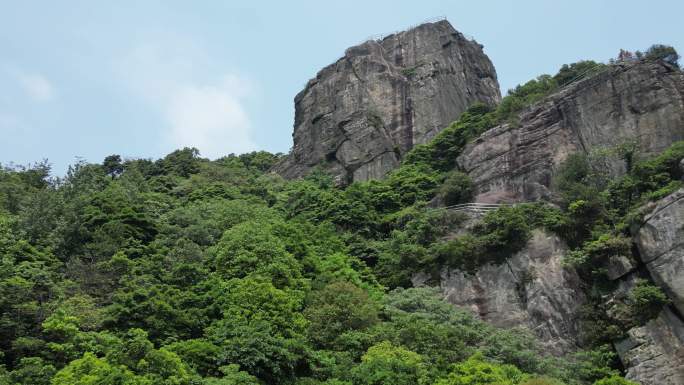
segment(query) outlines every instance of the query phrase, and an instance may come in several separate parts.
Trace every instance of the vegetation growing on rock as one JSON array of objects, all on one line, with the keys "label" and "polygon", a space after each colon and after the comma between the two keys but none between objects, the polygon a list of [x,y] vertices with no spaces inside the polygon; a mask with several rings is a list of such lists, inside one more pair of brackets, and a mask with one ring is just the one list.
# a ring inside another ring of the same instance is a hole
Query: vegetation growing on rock
[{"label": "vegetation growing on rock", "polygon": [[[543,76],[513,90],[496,110],[477,103],[429,143],[412,149],[401,166],[380,181],[357,182],[345,188],[336,187],[331,177],[316,170],[301,180],[289,181],[267,172],[282,156],[258,152],[208,161],[192,148],[180,149],[159,160],[123,160],[117,155],[108,156],[102,164],[76,163],[64,178],[50,178],[48,164],[0,170],[0,384],[208,384],[504,384],[619,384],[615,355],[603,346],[614,336],[595,335],[588,341],[592,349],[567,358],[548,357],[527,333],[494,327],[443,301],[433,289],[409,287],[412,274],[448,265],[470,272],[487,263],[500,264],[524,246],[534,228],[543,227],[561,234],[574,249],[567,261],[582,272],[598,297],[606,256],[629,253],[627,228],[638,219],[637,206],[681,187],[680,161],[684,155],[683,142],[652,159],[629,158],[628,174],[616,180],[602,180],[591,160],[581,155],[571,157],[559,171],[559,208],[544,204],[524,204],[491,212],[467,234],[447,237],[466,220],[461,215],[427,207],[437,195],[449,205],[469,201],[473,188],[467,176],[454,170],[453,161],[468,142],[497,123],[504,122],[593,64],[582,63],[564,67],[555,77]],[[650,316],[667,302],[657,288],[645,283],[636,285],[626,303],[634,314]],[[596,306],[588,308],[587,322],[613,327],[619,321]]]}]

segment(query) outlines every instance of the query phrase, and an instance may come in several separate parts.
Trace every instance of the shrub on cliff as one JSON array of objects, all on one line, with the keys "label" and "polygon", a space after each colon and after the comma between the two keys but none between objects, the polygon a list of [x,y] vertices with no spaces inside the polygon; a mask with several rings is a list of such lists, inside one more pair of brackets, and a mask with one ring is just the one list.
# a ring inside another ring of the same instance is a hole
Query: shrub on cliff
[{"label": "shrub on cliff", "polygon": [[517,114],[526,107],[542,99],[558,87],[557,81],[549,75],[541,75],[535,79],[531,80],[524,84],[516,86],[516,88],[509,90],[507,96],[503,98],[496,111],[497,118],[499,122],[511,122],[517,118]]},{"label": "shrub on cliff", "polygon": [[578,79],[590,76],[595,73],[606,67],[607,65],[590,60],[585,60],[570,64],[564,64],[559,70],[557,74],[552,77],[560,88]]},{"label": "shrub on cliff", "polygon": [[426,144],[416,146],[405,157],[404,164],[424,164],[439,172],[447,172],[452,170],[455,166],[455,160],[465,146],[469,141],[488,129],[496,125],[496,119],[491,107],[481,103],[476,103],[467,109],[458,119],[443,130],[430,142]]},{"label": "shrub on cliff", "polygon": [[472,181],[467,174],[458,171],[454,171],[448,175],[439,190],[439,195],[444,204],[448,206],[471,201],[473,194],[473,188]]},{"label": "shrub on cliff", "polygon": [[606,271],[606,264],[611,256],[631,256],[631,239],[621,236],[613,236],[610,234],[603,234],[596,239],[585,243],[581,249],[574,250],[568,253],[564,260],[565,263],[576,268],[585,278],[590,279],[605,275]]},{"label": "shrub on cliff", "polygon": [[617,375],[612,375],[614,376],[604,378],[593,383],[595,384],[592,385],[638,385],[637,383],[626,379]]},{"label": "shrub on cliff", "polygon": [[663,307],[670,303],[669,299],[659,287],[645,280],[640,280],[630,292],[628,299],[628,304],[632,315],[636,321],[643,324],[648,320],[656,317],[662,311]]},{"label": "shrub on cliff", "polygon": [[658,44],[654,44],[645,52],[644,56],[646,59],[659,60],[663,60],[678,67],[679,67],[678,61],[680,57],[674,47],[666,45]]},{"label": "shrub on cliff", "polygon": [[539,222],[534,219],[527,204],[516,207],[504,207],[486,214],[482,220],[473,228],[471,233],[444,242],[434,243],[425,257],[419,264],[424,270],[430,270],[444,265],[470,272],[476,271],[478,267],[490,263],[497,265],[505,262],[505,260],[524,247],[530,237],[532,228],[543,225],[541,218],[537,218]]}]

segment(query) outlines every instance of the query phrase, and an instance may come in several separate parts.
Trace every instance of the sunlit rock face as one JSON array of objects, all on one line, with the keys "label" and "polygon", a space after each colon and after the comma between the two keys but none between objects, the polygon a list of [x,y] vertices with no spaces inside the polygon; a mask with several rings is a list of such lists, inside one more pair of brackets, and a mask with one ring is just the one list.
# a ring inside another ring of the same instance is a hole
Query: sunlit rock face
[{"label": "sunlit rock face", "polygon": [[[504,124],[488,130],[466,147],[457,160],[459,167],[468,173],[474,181],[478,191],[477,202],[523,201],[550,199],[550,187],[554,170],[571,153],[611,147],[635,140],[641,157],[660,153],[676,141],[684,139],[684,73],[667,63],[651,61],[610,66],[606,71],[568,86],[523,111],[517,124]],[[624,172],[624,163],[617,158],[605,166],[616,176]]]},{"label": "sunlit rock face", "polygon": [[626,369],[626,377],[643,385],[679,385],[684,384],[684,324],[680,318],[670,310],[665,308],[660,315],[643,326],[629,329],[627,338],[615,344],[618,354]]},{"label": "sunlit rock face", "polygon": [[634,239],[639,251],[640,262],[644,265],[654,283],[661,287],[672,302],[672,307],[665,307],[657,318],[642,326],[630,329],[625,339],[616,343],[616,349],[626,369],[626,377],[645,385],[675,385],[684,384],[684,321],[681,317],[684,313],[684,188],[679,190],[645,208],[651,211],[645,217],[641,226],[635,233]]},{"label": "sunlit rock face", "polygon": [[646,216],[642,225],[635,238],[636,243],[639,249],[640,258],[647,268],[655,283],[662,287],[665,292],[671,299],[674,306],[680,314],[684,314],[684,188],[658,201],[656,206],[651,213]]},{"label": "sunlit rock face", "polygon": [[425,143],[458,117],[468,107],[477,101],[492,105],[500,102],[500,92],[494,67],[480,45],[458,32],[445,20],[421,25],[407,31],[390,35],[379,41],[372,40],[347,49],[343,58],[321,70],[295,98],[295,116],[292,151],[286,159],[276,167],[275,171],[288,178],[302,177],[315,166],[320,166],[335,175],[341,183],[380,178],[398,165],[401,157],[416,144]]},{"label": "sunlit rock face", "polygon": [[[451,269],[443,269],[440,279],[440,286],[446,301],[470,309],[482,319],[500,327],[525,327],[535,334],[547,352],[559,355],[578,349],[579,321],[579,309],[585,301],[579,277],[574,270],[563,265],[562,260],[568,247],[557,236],[535,229],[532,237],[524,248],[509,259],[506,263],[499,265],[485,265],[473,274]],[[413,283],[420,284],[420,277],[417,276]]]}]

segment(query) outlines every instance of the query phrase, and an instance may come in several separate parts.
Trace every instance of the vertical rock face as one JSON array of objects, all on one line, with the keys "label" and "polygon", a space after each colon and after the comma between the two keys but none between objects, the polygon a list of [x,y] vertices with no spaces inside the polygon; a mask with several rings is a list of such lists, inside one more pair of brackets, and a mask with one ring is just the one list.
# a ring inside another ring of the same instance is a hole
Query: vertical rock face
[{"label": "vertical rock face", "polygon": [[584,301],[579,278],[573,270],[563,267],[561,263],[566,248],[560,238],[535,229],[532,238],[524,249],[511,258],[507,263],[496,266],[488,265],[481,268],[472,276],[456,270],[444,271],[441,278],[441,287],[447,301],[451,303],[469,308],[482,319],[502,327],[526,327],[536,334],[547,351],[556,354],[562,354],[576,349],[579,331],[578,310]]},{"label": "vertical rock face", "polygon": [[640,258],[647,268],[655,283],[662,287],[680,314],[684,314],[684,188],[660,200],[652,212],[644,218],[644,223],[636,235],[635,240],[640,252]]},{"label": "vertical rock face", "polygon": [[639,256],[654,282],[660,286],[672,301],[673,311],[666,307],[657,318],[642,326],[629,330],[627,338],[615,344],[618,353],[627,371],[626,377],[645,385],[675,385],[684,384],[684,323],[681,318],[684,313],[684,189],[681,189],[655,203],[651,213],[646,216],[643,224],[636,233],[634,239],[639,251]]},{"label": "vertical rock face", "polygon": [[340,178],[342,182],[380,178],[397,165],[402,156],[416,144],[424,143],[458,117],[467,107],[476,102],[495,104],[500,100],[500,91],[493,65],[477,43],[466,38],[445,21],[420,25],[410,30],[388,36],[379,41],[372,40],[348,49],[340,60],[320,71],[295,98],[294,146],[288,157],[275,170],[286,177],[298,177],[307,173],[312,167],[320,165]]},{"label": "vertical rock face", "polygon": [[[646,156],[661,152],[675,141],[684,139],[684,73],[664,62],[640,62],[613,66],[599,74],[576,83],[548,97],[523,112],[517,125],[504,124],[487,131],[475,141],[467,146],[457,160],[458,165],[472,177],[478,190],[477,201],[524,201],[550,198],[549,188],[554,168],[571,153],[618,145],[630,140],[636,140],[642,154]],[[618,175],[624,166],[621,161],[607,165]]]},{"label": "vertical rock face", "polygon": [[[470,309],[482,319],[502,327],[526,327],[536,335],[546,351],[555,354],[563,354],[575,350],[581,344],[579,310],[585,302],[581,281],[573,269],[562,266],[562,260],[567,248],[557,236],[536,229],[526,247],[500,266],[485,265],[472,275],[461,271],[444,269],[440,278],[440,286],[446,301]],[[634,239],[639,251],[640,262],[624,256],[613,256],[606,264],[609,279],[616,282],[616,289],[609,298],[625,298],[638,280],[647,271],[654,282],[661,287],[672,301],[672,307],[665,307],[660,315],[646,324],[629,330],[625,339],[614,344],[625,367],[627,377],[644,385],[684,385],[684,305],[684,188],[676,192],[648,206],[652,208],[641,227],[635,231]],[[414,285],[421,285],[427,277],[416,275]]]},{"label": "vertical rock face", "polygon": [[684,384],[684,324],[670,309],[665,309],[658,317],[650,321],[646,325],[629,330],[627,338],[615,345],[619,356],[626,369],[626,377],[643,385],[679,385]]}]

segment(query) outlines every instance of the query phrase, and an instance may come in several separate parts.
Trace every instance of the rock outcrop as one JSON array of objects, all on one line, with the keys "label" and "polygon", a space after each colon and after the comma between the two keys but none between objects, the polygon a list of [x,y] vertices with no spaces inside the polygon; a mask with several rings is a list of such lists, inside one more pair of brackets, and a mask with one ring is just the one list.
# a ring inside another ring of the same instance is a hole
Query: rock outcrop
[{"label": "rock outcrop", "polygon": [[684,187],[657,202],[642,208],[651,211],[645,217],[643,223],[635,233],[634,239],[639,251],[639,257],[654,282],[660,286],[672,301],[672,308],[666,307],[657,318],[642,326],[630,329],[627,338],[615,344],[616,349],[626,369],[626,377],[643,385],[675,385],[684,384],[684,323],[681,318],[684,313]]},{"label": "rock outcrop", "polygon": [[[661,152],[675,141],[684,139],[684,73],[666,62],[648,61],[609,66],[605,71],[566,87],[522,112],[519,117],[519,124],[503,124],[487,131],[466,147],[457,160],[458,165],[471,176],[478,190],[477,200],[482,202],[519,201],[551,199],[550,187],[554,168],[571,153],[614,146],[636,139],[641,154],[647,156]],[[607,166],[617,175],[624,170],[623,162],[616,160]]]},{"label": "rock outcrop", "polygon": [[[580,279],[572,268],[562,266],[562,259],[568,248],[558,237],[536,229],[526,247],[501,265],[485,265],[472,275],[458,270],[443,269],[439,284],[446,301],[470,309],[482,319],[501,327],[526,327],[535,334],[547,352],[559,355],[575,351],[581,344],[579,310],[585,301]],[[618,303],[625,299],[638,280],[648,276],[663,289],[672,301],[672,306],[665,307],[657,318],[629,330],[625,339],[614,344],[625,368],[627,377],[644,385],[684,385],[684,324],[682,320],[684,289],[684,187],[657,202],[648,204],[642,210],[649,211],[640,227],[634,231],[634,239],[639,251],[639,262],[627,256],[614,256],[606,262],[607,277],[615,283],[615,289],[606,301]],[[414,286],[426,283],[428,277],[420,274],[414,277]]]},{"label": "rock outcrop", "polygon": [[468,308],[484,320],[501,327],[526,327],[536,334],[547,351],[556,354],[566,353],[577,349],[577,336],[579,332],[578,311],[584,300],[579,278],[575,272],[562,266],[562,259],[567,247],[558,237],[535,229],[532,237],[524,249],[511,258],[507,263],[498,266],[488,265],[482,267],[474,274],[470,275],[457,270],[443,270],[440,285],[446,300],[451,303]]},{"label": "rock outcrop", "polygon": [[650,321],[646,325],[629,330],[627,338],[615,345],[619,356],[626,369],[626,378],[637,382],[642,385],[679,385],[684,384],[684,324],[670,309],[664,309],[658,317]]},{"label": "rock outcrop", "polygon": [[635,240],[639,250],[640,258],[647,268],[654,282],[662,287],[679,313],[684,315],[684,188],[658,201],[653,211],[644,218],[644,223],[636,234]]},{"label": "rock outcrop", "polygon": [[416,144],[424,143],[457,118],[468,107],[477,101],[495,105],[500,99],[500,92],[494,67],[478,43],[465,37],[445,21],[424,24],[404,32],[390,35],[379,41],[371,40],[346,50],[344,57],[319,72],[295,98],[295,116],[292,151],[284,161],[275,167],[275,171],[288,178],[300,177],[319,164],[338,178],[341,183],[383,177],[387,172],[397,166],[402,156]]}]

